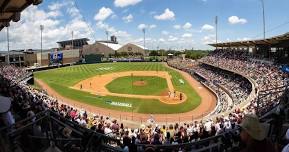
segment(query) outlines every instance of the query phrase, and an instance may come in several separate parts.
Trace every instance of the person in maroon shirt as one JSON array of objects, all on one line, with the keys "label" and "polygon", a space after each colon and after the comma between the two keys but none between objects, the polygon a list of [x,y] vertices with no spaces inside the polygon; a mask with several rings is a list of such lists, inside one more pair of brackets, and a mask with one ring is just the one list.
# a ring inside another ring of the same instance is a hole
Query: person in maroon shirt
[{"label": "person in maroon shirt", "polygon": [[259,121],[258,117],[255,115],[245,115],[245,116],[241,124],[240,125],[241,129],[240,136],[243,143],[244,141],[245,146],[242,150],[241,148],[241,152],[277,152],[272,142],[267,139],[266,138],[266,132],[264,128],[260,122]]}]

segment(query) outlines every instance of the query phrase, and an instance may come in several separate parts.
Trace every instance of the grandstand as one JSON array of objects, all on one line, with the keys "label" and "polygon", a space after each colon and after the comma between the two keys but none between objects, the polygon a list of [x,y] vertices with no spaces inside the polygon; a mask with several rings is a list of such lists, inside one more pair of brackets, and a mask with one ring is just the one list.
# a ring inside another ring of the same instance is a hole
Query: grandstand
[{"label": "grandstand", "polygon": [[[288,142],[284,141],[284,134],[289,139],[289,114],[289,73],[286,69],[289,62],[289,32],[282,35],[260,40],[241,41],[209,44],[217,48],[203,58],[193,61],[184,57],[174,56],[167,60],[166,65],[187,73],[204,86],[210,89],[217,98],[217,104],[214,110],[200,118],[185,122],[171,122],[165,123],[152,121],[140,124],[139,127],[132,127],[117,118],[100,113],[91,113],[86,109],[67,103],[48,94],[46,90],[32,86],[34,77],[33,70],[45,70],[49,68],[59,68],[59,66],[31,69],[24,68],[17,64],[7,64],[3,61],[0,66],[0,152],[73,152],[118,151],[163,152],[180,151],[207,152],[211,151],[222,152],[238,152],[243,150],[268,151],[280,151]],[[76,62],[80,56],[89,55],[101,50],[104,56],[108,56],[118,51],[139,53],[144,56],[146,48],[130,43],[121,47],[116,41],[98,41],[92,45],[88,45],[86,38],[57,42],[60,46],[71,58],[64,63]],[[9,25],[10,20],[15,21],[19,13],[29,5],[38,4],[42,1],[26,1],[6,0],[0,3],[0,8],[4,10],[0,15],[0,30]],[[140,62],[138,58],[133,60],[116,57],[107,62],[119,61]],[[66,50],[71,48],[82,49],[83,53],[78,50],[71,54]],[[49,62],[49,55],[47,51],[45,62]],[[12,4],[18,8],[9,8]]]}]

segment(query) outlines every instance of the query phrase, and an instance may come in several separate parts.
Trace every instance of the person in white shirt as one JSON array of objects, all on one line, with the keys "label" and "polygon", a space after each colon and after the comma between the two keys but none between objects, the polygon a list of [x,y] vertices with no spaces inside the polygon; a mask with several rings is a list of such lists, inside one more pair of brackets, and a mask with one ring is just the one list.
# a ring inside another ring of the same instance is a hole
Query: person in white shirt
[{"label": "person in white shirt", "polygon": [[231,123],[228,118],[225,118],[224,126],[225,130],[226,131],[232,129],[231,127]]}]

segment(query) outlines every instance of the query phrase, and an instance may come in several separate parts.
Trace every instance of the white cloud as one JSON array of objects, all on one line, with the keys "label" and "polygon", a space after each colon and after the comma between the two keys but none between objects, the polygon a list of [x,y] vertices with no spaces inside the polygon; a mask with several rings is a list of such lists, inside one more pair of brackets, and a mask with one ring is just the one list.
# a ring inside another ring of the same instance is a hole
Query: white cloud
[{"label": "white cloud", "polygon": [[110,35],[113,35],[119,37],[117,38],[122,38],[118,40],[122,41],[120,40],[124,41],[128,41],[126,40],[130,39],[131,35],[126,31],[118,30],[111,26],[107,24],[102,22],[103,21],[100,21],[96,23],[96,27],[99,29],[103,30],[104,31],[108,31]]},{"label": "white cloud", "polygon": [[138,3],[142,1],[143,0],[115,0],[114,3],[115,6],[118,7],[124,7],[132,5],[136,5]]},{"label": "white cloud", "polygon": [[228,18],[228,22],[231,24],[243,24],[247,23],[247,20],[243,18],[239,18],[238,16],[232,16]]},{"label": "white cloud", "polygon": [[99,29],[101,29],[107,31],[111,33],[114,33],[116,30],[114,27],[110,26],[107,24],[101,21],[100,21],[96,23],[96,27]]},{"label": "white cloud", "polygon": [[182,36],[182,38],[191,38],[192,36],[192,34],[190,33],[184,33]]},{"label": "white cloud", "polygon": [[149,24],[149,29],[152,29],[158,27],[154,24],[150,25]]},{"label": "white cloud", "polygon": [[124,16],[122,19],[127,23],[131,22],[133,19],[133,15],[131,14],[127,15],[129,16]]},{"label": "white cloud", "polygon": [[213,26],[208,24],[204,24],[201,29],[203,31],[213,31],[214,29],[214,27]]},{"label": "white cloud", "polygon": [[211,35],[204,36],[202,39],[203,44],[206,44],[215,43],[215,35],[211,34]]},{"label": "white cloud", "polygon": [[166,9],[165,9],[164,13],[159,15],[155,15],[154,18],[158,20],[174,20],[175,19],[175,15],[173,11],[172,11],[168,8]]},{"label": "white cloud", "polygon": [[181,27],[181,25],[174,25],[173,27],[176,29],[180,29]]},{"label": "white cloud", "polygon": [[143,30],[141,29],[146,29],[147,27],[147,25],[143,24],[139,24],[138,27],[138,29]]},{"label": "white cloud", "polygon": [[183,25],[183,29],[187,30],[191,28],[192,26],[192,24],[188,22]]},{"label": "white cloud", "polygon": [[149,25],[143,24],[139,24],[138,27],[139,30],[146,29],[152,29],[158,27],[154,24]]},{"label": "white cloud", "polygon": [[170,35],[168,39],[168,41],[177,41],[179,39],[177,37]]},{"label": "white cloud", "polygon": [[237,38],[237,41],[246,41],[251,39],[252,38],[245,37],[243,38]]},{"label": "white cloud", "polygon": [[98,12],[95,16],[94,19],[97,21],[103,21],[113,14],[113,11],[109,8],[104,7],[100,8]]},{"label": "white cloud", "polygon": [[57,2],[55,3],[51,3],[53,4],[48,5],[49,10],[54,11],[54,10],[58,10],[64,6],[63,2],[62,4]]},{"label": "white cloud", "polygon": [[160,32],[164,35],[168,35],[169,33],[169,32],[164,30],[165,31]]},{"label": "white cloud", "polygon": [[165,42],[165,39],[161,38],[157,41],[161,42]]},{"label": "white cloud", "polygon": [[[86,37],[90,39],[93,31],[89,30],[89,25],[81,19],[82,15],[76,12],[80,12],[71,1],[66,1],[61,4],[53,3],[45,8],[40,8],[36,6],[31,6],[24,10],[21,14],[21,22],[12,22],[10,28],[10,49],[40,49],[40,31],[39,27],[41,24],[44,25],[43,36],[43,49],[57,47],[57,41],[71,39],[71,31],[75,32],[74,33],[74,38],[81,38]],[[0,36],[0,50],[6,50],[6,42],[2,42],[2,35],[6,33],[1,31]],[[65,21],[59,18],[59,14],[63,14],[62,13],[66,15],[69,20]]]}]

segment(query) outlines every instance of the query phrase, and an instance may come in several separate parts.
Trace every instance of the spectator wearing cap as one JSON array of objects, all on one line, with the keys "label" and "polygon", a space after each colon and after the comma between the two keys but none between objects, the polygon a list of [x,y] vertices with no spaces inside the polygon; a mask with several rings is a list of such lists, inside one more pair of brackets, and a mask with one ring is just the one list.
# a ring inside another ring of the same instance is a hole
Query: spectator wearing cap
[{"label": "spectator wearing cap", "polygon": [[242,149],[241,152],[276,152],[276,150],[272,142],[266,139],[266,132],[264,128],[260,122],[259,121],[258,117],[255,115],[245,115],[243,120],[241,124],[240,125],[241,129],[240,136],[242,141],[245,145],[245,148]]}]

